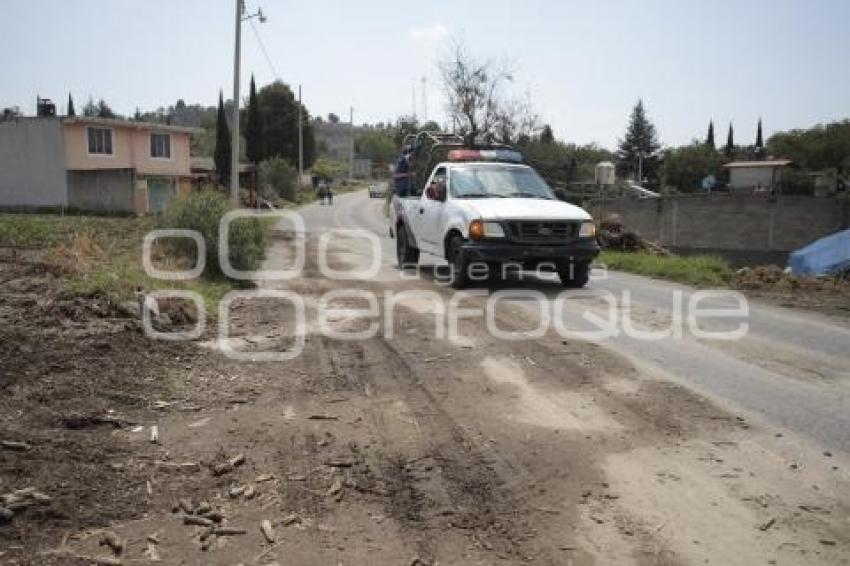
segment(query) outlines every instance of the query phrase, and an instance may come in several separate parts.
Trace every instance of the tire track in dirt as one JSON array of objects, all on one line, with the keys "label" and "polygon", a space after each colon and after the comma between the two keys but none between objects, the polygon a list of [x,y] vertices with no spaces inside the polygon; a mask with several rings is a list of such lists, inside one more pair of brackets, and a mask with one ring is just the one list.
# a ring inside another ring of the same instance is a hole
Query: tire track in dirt
[{"label": "tire track in dirt", "polygon": [[[528,530],[522,499],[508,488],[503,478],[516,476],[519,471],[506,461],[495,458],[492,451],[482,450],[476,441],[448,412],[443,405],[423,383],[423,378],[418,371],[390,341],[382,339],[377,342],[382,350],[392,379],[400,386],[400,393],[411,408],[418,426],[428,438],[428,446],[419,461],[428,460],[434,463],[427,471],[439,476],[446,485],[440,486],[443,493],[438,493],[433,485],[420,488],[407,482],[411,490],[419,490],[419,496],[429,500],[424,506],[440,509],[448,504],[452,507],[450,527],[468,531],[473,539],[485,549],[504,555],[527,559],[532,553],[525,546],[525,535]],[[434,541],[426,539],[422,544],[433,552]]]}]

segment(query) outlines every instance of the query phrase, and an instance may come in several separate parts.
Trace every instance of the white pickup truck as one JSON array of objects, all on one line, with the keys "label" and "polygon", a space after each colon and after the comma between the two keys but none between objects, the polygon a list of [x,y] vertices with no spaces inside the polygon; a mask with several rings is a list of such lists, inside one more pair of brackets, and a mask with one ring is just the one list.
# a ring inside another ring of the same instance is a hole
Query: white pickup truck
[{"label": "white pickup truck", "polygon": [[557,199],[553,192],[533,168],[523,163],[521,154],[511,150],[454,149],[448,152],[448,160],[435,164],[420,195],[393,194],[392,231],[397,240],[397,256],[400,267],[418,263],[420,251],[444,258],[449,262],[453,288],[462,288],[483,274],[502,275],[509,269],[546,269],[556,271],[565,287],[582,287],[587,284],[591,260],[600,252],[595,240],[595,224],[585,210]]}]

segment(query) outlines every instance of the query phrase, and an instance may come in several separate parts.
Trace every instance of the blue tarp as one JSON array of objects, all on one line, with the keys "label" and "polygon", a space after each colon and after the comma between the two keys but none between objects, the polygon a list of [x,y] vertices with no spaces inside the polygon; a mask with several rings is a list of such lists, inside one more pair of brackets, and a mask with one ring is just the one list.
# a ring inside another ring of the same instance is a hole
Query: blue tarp
[{"label": "blue tarp", "polygon": [[793,274],[810,276],[827,275],[838,273],[850,268],[850,230],[845,230],[818,240],[792,253],[789,258],[788,264]]}]

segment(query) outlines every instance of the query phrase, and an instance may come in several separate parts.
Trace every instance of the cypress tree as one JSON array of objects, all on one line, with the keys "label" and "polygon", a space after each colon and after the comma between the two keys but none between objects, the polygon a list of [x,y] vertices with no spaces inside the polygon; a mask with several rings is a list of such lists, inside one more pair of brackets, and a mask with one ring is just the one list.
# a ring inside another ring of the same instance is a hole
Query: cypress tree
[{"label": "cypress tree", "polygon": [[631,114],[624,139],[620,140],[617,155],[621,169],[632,172],[637,172],[639,168],[640,159],[642,176],[651,179],[656,178],[657,160],[656,152],[660,149],[655,128],[646,115],[643,103],[639,98]]},{"label": "cypress tree", "polygon": [[231,163],[231,146],[229,129],[226,118],[222,91],[220,92],[217,116],[216,133],[216,143],[214,153],[214,161],[219,183],[222,185],[227,185],[230,175]]},{"label": "cypress tree", "polygon": [[76,116],[73,100],[70,92],[68,98],[67,116],[72,117]]},{"label": "cypress tree", "polygon": [[757,132],[756,136],[755,147],[756,155],[760,157],[764,154],[764,147],[762,133],[762,121],[760,116],[759,118],[757,128]]},{"label": "cypress tree", "polygon": [[710,120],[706,140],[706,145],[710,147],[711,149],[715,149],[714,131],[713,120]]},{"label": "cypress tree", "polygon": [[728,131],[727,140],[724,152],[726,156],[731,158],[734,153],[734,141],[733,126],[731,122],[730,122]]},{"label": "cypress tree", "polygon": [[251,76],[248,106],[246,113],[244,137],[246,141],[246,154],[248,158],[252,163],[257,164],[264,159],[263,131],[254,77]]}]

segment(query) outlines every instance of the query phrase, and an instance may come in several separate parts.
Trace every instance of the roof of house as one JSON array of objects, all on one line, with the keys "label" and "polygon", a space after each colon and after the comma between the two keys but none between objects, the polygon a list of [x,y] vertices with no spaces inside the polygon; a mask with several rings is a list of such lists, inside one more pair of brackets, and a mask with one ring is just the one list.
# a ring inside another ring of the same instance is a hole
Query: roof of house
[{"label": "roof of house", "polygon": [[197,128],[171,125],[159,123],[129,120],[113,118],[108,118],[81,116],[63,118],[64,123],[77,124],[96,125],[114,127],[120,127],[167,132],[193,134],[200,133],[203,129]]},{"label": "roof of house", "polygon": [[754,168],[777,167],[787,166],[793,162],[791,160],[783,159],[767,159],[769,160],[753,161],[745,161],[731,162],[724,165],[724,167],[731,168]]}]

